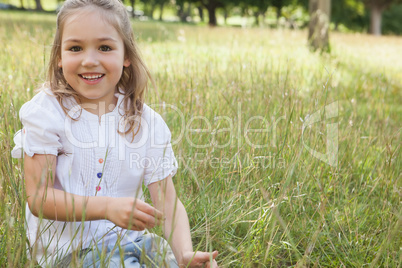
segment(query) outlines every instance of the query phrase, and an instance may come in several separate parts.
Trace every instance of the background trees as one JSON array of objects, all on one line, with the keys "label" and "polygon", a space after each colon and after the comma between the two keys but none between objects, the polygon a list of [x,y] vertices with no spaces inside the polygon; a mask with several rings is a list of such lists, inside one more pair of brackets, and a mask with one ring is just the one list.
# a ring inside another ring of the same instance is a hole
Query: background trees
[{"label": "background trees", "polygon": [[[144,12],[148,18],[161,20],[167,15],[171,21],[173,13],[179,21],[185,22],[191,19],[193,22],[195,17],[198,21],[205,22],[212,26],[218,25],[218,21],[223,18],[226,25],[227,18],[240,17],[245,17],[250,18],[254,25],[269,25],[276,26],[285,21],[288,25],[293,25],[292,21],[295,17],[299,20],[298,25],[305,28],[309,23],[309,0],[136,0],[121,0],[129,7],[133,17],[139,15],[139,11],[135,15],[135,10]],[[383,33],[402,34],[402,0],[333,0],[331,3],[330,29],[338,30],[359,31],[368,32],[378,36]],[[7,3],[15,5],[21,8],[33,8],[39,11],[50,10],[48,7],[53,6],[55,10],[57,5],[63,2],[62,0],[3,0]],[[300,15],[300,10],[302,10],[303,16]],[[154,17],[155,11],[158,16]]]},{"label": "background trees", "polygon": [[[381,27],[382,23],[382,15],[384,11],[394,4],[398,4],[402,3],[402,0],[363,0],[363,1],[366,6],[370,11],[370,33],[371,33],[375,35],[381,35],[382,31]],[[401,16],[397,19],[402,20]]]},{"label": "background trees", "polygon": [[236,0],[232,1],[228,0],[188,0],[188,2],[191,2],[196,4],[201,7],[206,9],[208,13],[208,24],[211,26],[216,26],[217,24],[217,18],[216,13],[218,8],[220,8],[227,11],[227,7],[231,5],[236,5],[240,3],[240,1]]},{"label": "background trees", "polygon": [[36,10],[43,11],[43,6],[42,8],[41,0],[35,0],[36,8]]},{"label": "background trees", "polygon": [[267,11],[267,10],[271,3],[272,5],[271,1],[263,0],[253,0],[249,1],[242,1],[245,2],[249,2],[249,4],[253,10],[253,13],[255,17],[255,22],[258,26],[260,23],[259,17],[262,16],[265,18],[265,14]]},{"label": "background trees", "polygon": [[309,11],[310,17],[308,37],[308,42],[312,49],[317,50],[317,49],[325,51],[329,51],[329,29],[331,9],[331,0],[309,0]]}]

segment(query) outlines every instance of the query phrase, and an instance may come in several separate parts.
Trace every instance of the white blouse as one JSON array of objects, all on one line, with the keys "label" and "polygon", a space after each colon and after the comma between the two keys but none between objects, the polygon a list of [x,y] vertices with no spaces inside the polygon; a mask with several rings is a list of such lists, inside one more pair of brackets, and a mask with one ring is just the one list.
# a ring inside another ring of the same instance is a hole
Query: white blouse
[{"label": "white blouse", "polygon": [[[14,137],[15,146],[11,155],[16,158],[21,158],[24,152],[30,156],[37,154],[48,154],[57,156],[57,162],[54,187],[73,194],[84,196],[134,197],[143,199],[142,184],[147,185],[175,174],[177,170],[177,164],[170,141],[172,136],[163,118],[148,106],[144,105],[141,121],[141,126],[133,139],[133,134],[123,135],[118,134],[117,130],[124,131],[123,108],[123,95],[117,94],[118,102],[116,107],[112,112],[104,114],[101,118],[87,111],[70,99],[65,102],[69,110],[69,114],[74,120],[67,116],[50,90],[46,89],[37,94],[32,100],[24,104],[20,111],[20,117],[23,127]],[[98,245],[114,244],[118,239],[122,245],[132,242],[144,232],[130,231],[115,226],[112,222],[105,220],[78,222],[63,222],[36,218],[27,207],[26,211],[27,233],[31,248],[36,248],[36,258],[40,264],[51,264],[73,250]]]}]

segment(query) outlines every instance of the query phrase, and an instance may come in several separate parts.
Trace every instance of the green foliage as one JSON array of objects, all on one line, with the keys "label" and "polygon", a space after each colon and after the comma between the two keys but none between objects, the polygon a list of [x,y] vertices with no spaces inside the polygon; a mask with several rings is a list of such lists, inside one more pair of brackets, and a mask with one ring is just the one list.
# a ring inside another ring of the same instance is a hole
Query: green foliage
[{"label": "green foliage", "polygon": [[402,4],[397,4],[392,6],[391,7],[391,8],[387,10],[383,13],[383,33],[386,34],[402,35]]},{"label": "green foliage", "polygon": [[[332,33],[332,55],[321,56],[307,50],[304,31],[196,27],[189,25],[134,21],[133,25],[141,50],[158,86],[158,95],[155,88],[147,94],[147,103],[151,105],[163,101],[176,107],[181,114],[171,109],[157,108],[171,129],[179,170],[174,180],[178,193],[188,212],[193,235],[194,247],[200,250],[216,249],[220,251],[218,262],[222,267],[286,267],[299,265],[325,267],[400,267],[401,263],[401,184],[400,129],[402,70],[401,39],[393,37],[374,38],[369,36]],[[32,98],[34,89],[43,82],[55,25],[55,15],[18,12],[0,12],[0,63],[0,149],[0,267],[14,267],[35,266],[26,257],[26,243],[24,227],[25,203],[22,162],[11,158],[10,151],[13,146],[13,135],[20,127],[17,113],[23,103]],[[330,166],[314,157],[306,150],[306,146],[325,153],[327,124],[338,123],[339,146],[338,166]],[[311,125],[303,134],[301,130],[307,117],[335,100],[339,102],[339,116]],[[207,130],[203,132],[189,132],[190,128]],[[249,143],[268,145],[262,149]],[[206,119],[189,121],[197,116]],[[198,149],[194,144],[207,146]],[[205,120],[211,123],[210,129]]]},{"label": "green foliage", "polygon": [[345,25],[349,28],[361,27],[362,19],[365,14],[365,8],[363,2],[354,0],[340,0],[336,1],[331,1],[332,5],[331,20],[337,25],[341,24]]},{"label": "green foliage", "polygon": [[[308,23],[308,0],[219,0],[202,1],[198,0],[176,0],[173,4],[167,0],[152,0],[150,1],[136,0],[136,8],[144,11],[146,16],[156,18],[154,14],[160,14],[160,10],[161,4],[164,4],[164,10],[169,12],[173,16],[177,16],[181,22],[186,22],[186,18],[193,15],[192,12],[195,7],[203,6],[205,12],[204,16],[208,18],[208,13],[205,8],[208,6],[216,6],[215,12],[217,16],[222,16],[222,12],[227,15],[235,14],[240,16],[253,15],[256,19],[249,25],[257,25],[261,26],[266,25],[277,27],[279,17],[286,20],[286,24],[292,28],[297,27],[305,27]],[[367,32],[370,24],[370,13],[368,3],[380,3],[386,7],[383,16],[383,33],[386,34],[402,35],[402,4],[401,0],[378,0],[374,1],[356,0],[332,0],[332,5],[331,20],[336,30],[348,32],[352,31],[359,32]],[[55,9],[63,1],[49,0],[41,0],[42,4],[45,10],[50,11]],[[34,1],[29,1],[22,1],[25,8],[34,9],[35,5]],[[20,7],[22,2],[20,0],[7,0],[3,2]],[[265,22],[261,23],[262,14],[268,15]],[[274,10],[272,14],[266,11],[270,8]],[[125,4],[131,5],[129,0],[124,0]],[[191,3],[192,9],[188,7]],[[243,12],[238,12],[239,8]],[[236,21],[235,25],[240,24]]]}]

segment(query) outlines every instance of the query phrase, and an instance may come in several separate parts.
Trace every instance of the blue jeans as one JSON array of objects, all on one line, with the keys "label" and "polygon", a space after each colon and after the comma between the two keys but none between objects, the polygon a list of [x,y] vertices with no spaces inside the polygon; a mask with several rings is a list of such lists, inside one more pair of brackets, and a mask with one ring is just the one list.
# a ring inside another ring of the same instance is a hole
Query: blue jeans
[{"label": "blue jeans", "polygon": [[132,243],[130,243],[121,247],[115,246],[109,246],[101,252],[95,249],[91,250],[87,250],[81,254],[82,258],[82,267],[106,267],[117,268],[124,267],[128,268],[161,267],[172,267],[177,268],[178,265],[171,249],[166,240],[154,234],[146,234],[140,237],[139,237]]}]

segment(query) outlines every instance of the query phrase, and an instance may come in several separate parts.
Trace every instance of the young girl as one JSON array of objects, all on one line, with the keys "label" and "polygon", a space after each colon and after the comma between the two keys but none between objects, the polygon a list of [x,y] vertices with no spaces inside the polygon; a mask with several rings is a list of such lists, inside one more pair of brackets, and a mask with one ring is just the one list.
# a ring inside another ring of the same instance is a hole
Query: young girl
[{"label": "young girl", "polygon": [[[50,59],[47,87],[21,108],[20,113],[23,129],[15,136],[16,145],[12,153],[14,157],[25,156],[24,168],[27,197],[27,234],[30,244],[28,253],[42,265],[50,266],[121,267],[140,267],[140,263],[150,263],[154,266],[174,267],[178,266],[203,267],[218,267],[215,259],[218,253],[193,252],[188,218],[184,207],[177,197],[172,179],[177,170],[177,166],[170,142],[170,132],[163,119],[144,103],[144,94],[150,75],[140,56],[134,40],[129,18],[124,6],[119,0],[67,0],[57,16],[57,28]],[[166,237],[171,247],[161,238],[151,234],[144,234],[144,230],[151,228],[161,223]],[[154,207],[143,201],[142,184],[148,187]]]}]

